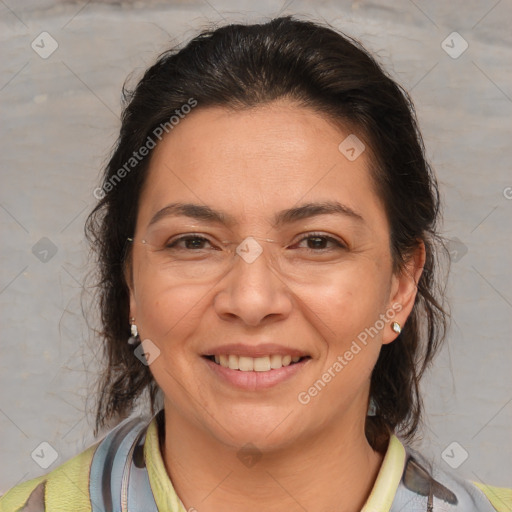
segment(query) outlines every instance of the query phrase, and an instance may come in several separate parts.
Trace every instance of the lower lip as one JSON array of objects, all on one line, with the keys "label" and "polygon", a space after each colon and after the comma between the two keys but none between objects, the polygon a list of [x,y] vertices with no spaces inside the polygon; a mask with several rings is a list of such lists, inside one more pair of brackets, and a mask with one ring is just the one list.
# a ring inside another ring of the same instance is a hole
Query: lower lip
[{"label": "lower lip", "polygon": [[310,360],[309,358],[304,359],[288,366],[263,372],[234,370],[222,366],[208,359],[203,357],[209,368],[213,371],[215,375],[231,385],[241,389],[252,391],[267,389],[283,382],[301,371]]}]

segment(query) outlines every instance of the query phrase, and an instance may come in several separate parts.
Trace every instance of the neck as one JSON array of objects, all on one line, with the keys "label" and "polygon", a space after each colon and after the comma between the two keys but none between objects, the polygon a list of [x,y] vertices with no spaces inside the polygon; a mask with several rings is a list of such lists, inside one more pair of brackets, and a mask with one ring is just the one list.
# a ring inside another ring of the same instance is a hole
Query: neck
[{"label": "neck", "polygon": [[372,489],[382,462],[383,455],[373,450],[366,440],[363,425],[341,420],[331,429],[324,429],[313,437],[310,433],[307,440],[297,439],[294,443],[283,448],[267,448],[263,451],[247,446],[239,450],[217,440],[203,430],[183,420],[177,412],[173,411],[165,414],[165,441],[162,447],[162,454],[166,468],[176,492],[188,510],[196,510],[202,512],[220,512],[229,508],[252,512],[264,510],[270,512],[286,510],[295,511],[326,511],[353,512],[360,511]]}]

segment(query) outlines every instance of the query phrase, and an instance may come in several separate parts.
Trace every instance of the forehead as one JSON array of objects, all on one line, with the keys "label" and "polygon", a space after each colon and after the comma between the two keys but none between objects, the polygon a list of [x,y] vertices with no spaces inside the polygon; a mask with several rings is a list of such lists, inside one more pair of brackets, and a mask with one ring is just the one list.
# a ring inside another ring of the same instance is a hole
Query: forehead
[{"label": "forehead", "polygon": [[351,160],[339,149],[340,144],[352,134],[350,129],[337,126],[325,117],[311,109],[297,106],[287,101],[280,101],[243,110],[233,110],[219,107],[197,108],[180,122],[156,147],[152,156],[140,204],[140,214],[148,220],[149,216],[169,203],[177,201],[204,204],[215,208],[228,210],[231,216],[255,217],[270,216],[277,211],[289,208],[295,204],[322,201],[338,201],[357,211],[364,211],[368,217],[382,217],[384,210],[374,189],[374,184],[369,171],[369,152],[364,150],[358,158]]}]

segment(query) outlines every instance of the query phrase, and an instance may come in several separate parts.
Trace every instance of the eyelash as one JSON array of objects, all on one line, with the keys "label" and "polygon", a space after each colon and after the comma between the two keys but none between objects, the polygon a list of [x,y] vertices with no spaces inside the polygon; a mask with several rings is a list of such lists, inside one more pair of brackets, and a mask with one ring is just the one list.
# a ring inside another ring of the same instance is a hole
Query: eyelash
[{"label": "eyelash", "polygon": [[[343,249],[347,249],[346,245],[337,239],[331,236],[322,233],[312,232],[304,236],[292,245],[296,245],[306,240],[318,238],[327,240],[327,241],[335,244],[338,248]],[[211,244],[210,240],[203,236],[199,234],[192,233],[185,235],[179,237],[166,245],[166,249],[172,249],[176,248],[177,244],[180,242],[191,240],[200,240],[203,242],[207,242]],[[330,250],[326,248],[317,250],[316,249],[306,248],[306,250],[316,252]]]}]

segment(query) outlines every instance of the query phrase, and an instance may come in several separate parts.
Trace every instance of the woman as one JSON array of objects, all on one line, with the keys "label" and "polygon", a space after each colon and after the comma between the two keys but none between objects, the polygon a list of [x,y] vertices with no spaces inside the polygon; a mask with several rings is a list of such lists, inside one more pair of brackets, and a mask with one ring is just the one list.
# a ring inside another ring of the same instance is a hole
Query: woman
[{"label": "woman", "polygon": [[150,421],[132,417],[122,422],[103,440],[49,474],[15,487],[0,500],[0,510],[147,511],[293,510],[326,511],[510,511],[511,492],[461,480],[430,465],[406,445],[417,430],[421,415],[419,380],[444,338],[446,323],[442,290],[436,287],[439,203],[437,184],[425,158],[410,99],[356,42],[330,29],[285,16],[262,25],[232,25],[201,34],[180,51],[167,51],[147,72],[127,100],[119,140],[96,195],[100,200],[87,223],[87,232],[99,255],[102,322],[107,361],[97,413],[97,429],[131,414],[137,399],[146,393],[155,415]]}]

